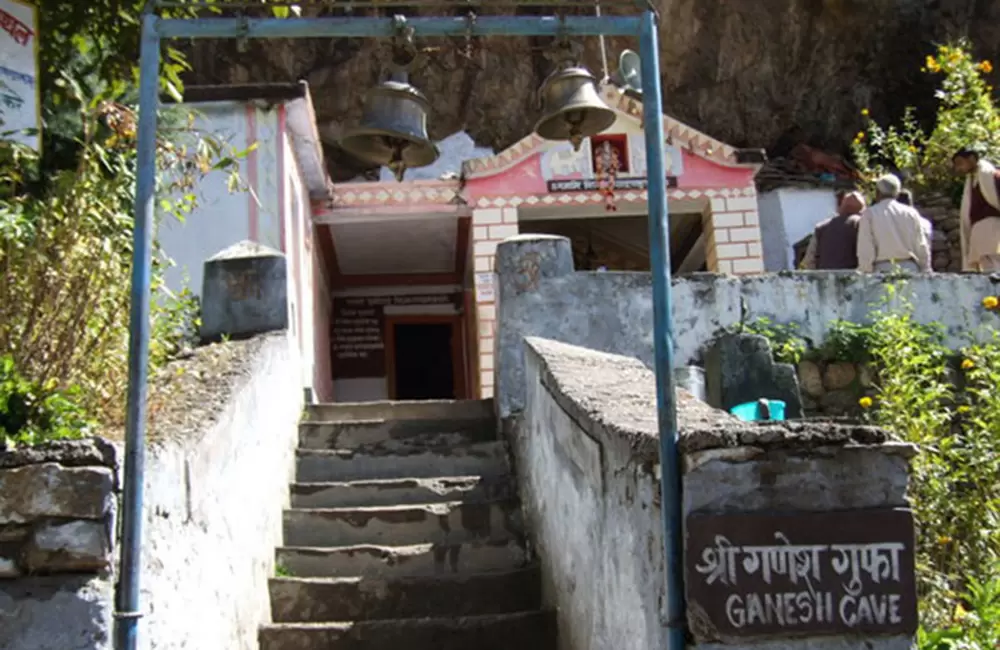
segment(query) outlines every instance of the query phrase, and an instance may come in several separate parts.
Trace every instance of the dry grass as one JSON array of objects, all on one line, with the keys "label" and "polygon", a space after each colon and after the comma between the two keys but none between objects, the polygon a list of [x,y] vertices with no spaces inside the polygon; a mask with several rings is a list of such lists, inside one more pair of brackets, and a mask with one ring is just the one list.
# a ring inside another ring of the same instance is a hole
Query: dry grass
[{"label": "dry grass", "polygon": [[[261,335],[250,339],[217,343],[201,346],[186,352],[170,362],[151,379],[149,386],[147,435],[150,441],[169,440],[201,435],[215,423],[233,394],[249,376],[258,354],[270,335]],[[124,438],[124,430],[121,426],[101,432],[107,438],[119,441]]]}]

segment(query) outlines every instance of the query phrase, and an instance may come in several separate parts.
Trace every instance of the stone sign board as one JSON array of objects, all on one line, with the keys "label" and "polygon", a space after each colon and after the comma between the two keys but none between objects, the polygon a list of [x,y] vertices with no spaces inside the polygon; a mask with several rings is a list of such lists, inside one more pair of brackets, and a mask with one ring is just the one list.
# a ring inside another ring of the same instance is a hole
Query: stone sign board
[{"label": "stone sign board", "polygon": [[917,629],[917,603],[914,570],[914,533],[912,512],[901,507],[816,513],[691,515],[686,519],[685,576],[690,628],[698,641],[727,641],[757,637],[826,636],[833,635],[912,635]]}]

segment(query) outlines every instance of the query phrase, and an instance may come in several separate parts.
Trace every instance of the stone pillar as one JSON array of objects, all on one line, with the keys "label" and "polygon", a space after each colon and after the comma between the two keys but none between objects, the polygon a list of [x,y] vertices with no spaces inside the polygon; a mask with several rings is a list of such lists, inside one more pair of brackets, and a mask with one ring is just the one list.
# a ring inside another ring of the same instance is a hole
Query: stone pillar
[{"label": "stone pillar", "polygon": [[286,259],[282,253],[251,241],[242,241],[216,254],[205,262],[201,307],[202,315],[201,338],[210,342],[225,336],[239,338],[287,328],[289,320],[288,285]]},{"label": "stone pillar", "polygon": [[564,276],[574,272],[572,246],[568,237],[532,234],[513,237],[504,241],[497,247],[495,266],[497,278],[499,305],[501,313],[496,362],[497,408],[501,418],[523,409],[525,390],[524,381],[523,343],[519,334],[505,326],[504,303],[517,296],[537,291],[541,283],[548,279]]},{"label": "stone pillar", "polygon": [[706,233],[706,255],[708,270],[712,272],[739,275],[764,273],[764,266],[762,240],[760,229],[756,193],[752,187],[747,190],[752,193],[733,196],[713,198],[703,226]]},{"label": "stone pillar", "polygon": [[690,647],[702,650],[746,649],[751,650],[843,650],[850,647],[877,650],[910,650],[917,626],[914,524],[906,494],[910,459],[917,453],[914,445],[892,442],[890,436],[875,427],[836,425],[822,420],[754,425],[735,424],[682,432],[685,555],[684,559],[688,625],[694,640]]},{"label": "stone pillar", "polygon": [[476,293],[477,331],[479,356],[478,363],[479,397],[484,399],[492,397],[494,393],[494,382],[496,314],[496,289],[494,259],[498,243],[507,238],[518,234],[518,214],[516,208],[480,208],[472,211],[472,238]]}]

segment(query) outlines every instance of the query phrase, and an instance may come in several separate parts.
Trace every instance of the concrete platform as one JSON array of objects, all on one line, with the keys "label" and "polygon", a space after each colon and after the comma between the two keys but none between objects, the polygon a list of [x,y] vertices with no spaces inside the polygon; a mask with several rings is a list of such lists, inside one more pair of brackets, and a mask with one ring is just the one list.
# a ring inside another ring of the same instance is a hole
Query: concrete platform
[{"label": "concrete platform", "polygon": [[509,477],[495,477],[470,476],[464,477],[414,478],[369,480],[347,482],[295,483],[290,487],[292,508],[315,508],[370,507],[386,505],[408,505],[460,501],[466,503],[482,502],[488,500],[512,498],[515,492],[515,487]]},{"label": "concrete platform", "polygon": [[549,650],[556,647],[555,618],[553,612],[531,611],[522,613],[480,616],[389,620],[334,623],[287,623],[262,626],[259,634],[260,650]]},{"label": "concrete platform", "polygon": [[525,549],[518,540],[473,540],[452,544],[438,544],[426,543],[397,546],[371,545],[366,544],[336,547],[282,547],[276,550],[276,563],[291,576],[314,577],[358,576],[428,576],[458,573],[477,574],[521,568],[527,563]]},{"label": "concrete platform", "polygon": [[520,512],[515,501],[493,501],[481,503],[450,502],[433,504],[365,508],[299,509],[287,510],[284,515],[284,539],[288,546],[337,546],[359,544],[405,545],[426,542],[441,544],[459,543],[474,539],[504,540],[519,536],[522,532]]},{"label": "concrete platform", "polygon": [[[465,443],[495,441],[498,437],[494,421],[490,418],[458,419],[416,419],[408,420],[374,419],[336,422],[320,421],[306,421],[299,424],[299,448],[320,449],[351,449],[397,441],[414,443],[414,439],[449,436],[449,440]],[[431,439],[430,444],[436,444]]]},{"label": "concrete platform", "polygon": [[429,401],[412,401],[396,402],[388,401],[352,403],[318,404],[308,406],[306,412],[306,421],[345,422],[343,421],[380,419],[386,420],[447,419],[487,419],[495,417],[493,400],[433,400]]},{"label": "concrete platform", "polygon": [[428,448],[423,446],[387,449],[337,450],[298,449],[296,482],[339,482],[372,479],[417,478],[431,478],[455,476],[500,476],[508,474],[507,452],[505,444],[500,442],[488,442]]},{"label": "concrete platform", "polygon": [[511,571],[476,575],[472,574],[411,577],[275,578],[269,581],[273,622],[314,622],[347,620],[358,621],[365,620],[501,614],[540,608],[541,602],[541,583],[537,566]]}]

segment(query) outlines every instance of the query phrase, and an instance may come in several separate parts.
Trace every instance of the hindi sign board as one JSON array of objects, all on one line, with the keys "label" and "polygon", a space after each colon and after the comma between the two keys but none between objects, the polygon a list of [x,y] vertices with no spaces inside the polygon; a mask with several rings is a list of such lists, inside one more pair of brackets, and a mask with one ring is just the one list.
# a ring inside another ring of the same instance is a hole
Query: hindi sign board
[{"label": "hindi sign board", "polygon": [[[602,181],[597,179],[571,179],[569,180],[547,180],[547,188],[550,193],[591,191],[603,190],[606,184]],[[614,191],[640,191],[648,188],[648,178],[642,178],[633,178],[617,179],[614,184]],[[676,177],[666,177],[667,188],[674,188],[678,186]]]},{"label": "hindi sign board", "polygon": [[334,377],[338,379],[380,377],[386,376],[385,349],[385,307],[407,307],[451,304],[457,307],[461,304],[461,294],[444,294],[396,295],[381,296],[339,297],[333,298],[333,312],[331,337],[332,369]]},{"label": "hindi sign board", "polygon": [[7,138],[17,141],[38,150],[40,143],[41,116],[38,83],[38,25],[37,8],[21,0],[0,0],[0,101],[0,133],[13,132]]},{"label": "hindi sign board", "polygon": [[753,637],[914,634],[917,627],[917,603],[914,570],[914,533],[912,512],[905,508],[876,509],[818,513],[711,515],[689,515],[686,524],[686,587],[691,630],[699,640],[711,641]]}]

